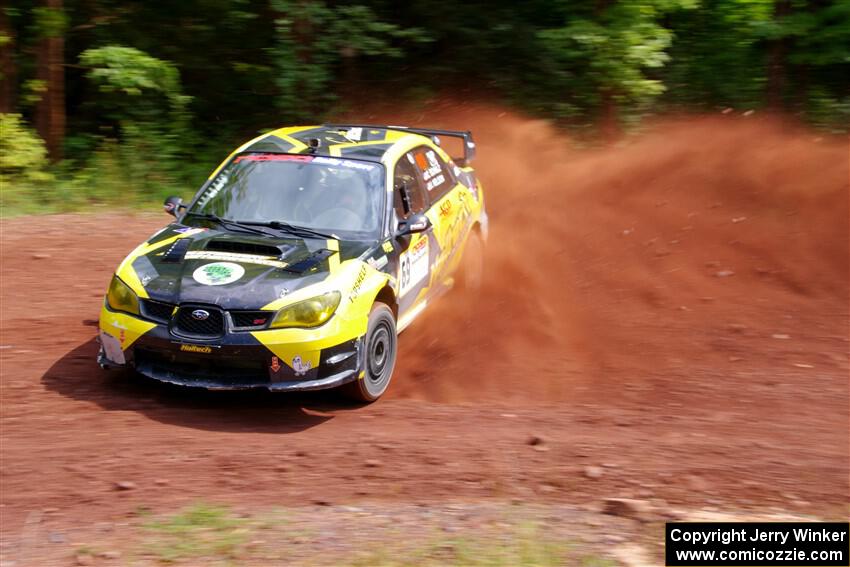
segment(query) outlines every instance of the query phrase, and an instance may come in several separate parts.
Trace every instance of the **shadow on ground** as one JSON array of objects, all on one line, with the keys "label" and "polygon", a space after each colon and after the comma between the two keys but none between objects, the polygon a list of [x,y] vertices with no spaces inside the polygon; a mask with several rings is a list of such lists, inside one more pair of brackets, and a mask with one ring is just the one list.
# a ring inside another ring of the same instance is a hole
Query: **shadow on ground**
[{"label": "shadow on ground", "polygon": [[260,390],[252,391],[210,391],[198,388],[186,388],[156,382],[129,370],[103,370],[96,364],[97,342],[93,338],[67,353],[54,363],[42,377],[42,382],[47,389],[73,399],[94,403],[108,411],[135,411],[159,422],[204,430],[238,432],[292,433],[312,428],[332,419],[335,413],[354,410],[362,407],[347,401],[335,392],[275,393]]}]

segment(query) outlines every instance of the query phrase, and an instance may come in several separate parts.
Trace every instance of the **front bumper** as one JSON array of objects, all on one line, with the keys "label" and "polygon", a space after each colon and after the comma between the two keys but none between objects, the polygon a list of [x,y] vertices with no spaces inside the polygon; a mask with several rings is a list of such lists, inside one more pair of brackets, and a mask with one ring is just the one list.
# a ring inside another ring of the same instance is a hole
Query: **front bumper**
[{"label": "front bumper", "polygon": [[345,339],[330,322],[322,329],[287,329],[252,332],[228,332],[223,337],[207,341],[182,338],[171,334],[167,325],[152,322],[127,314],[112,311],[104,307],[101,316],[98,363],[107,368],[132,368],[142,375],[165,383],[216,390],[266,389],[270,391],[306,391],[334,388],[358,379],[361,375],[361,337]]}]

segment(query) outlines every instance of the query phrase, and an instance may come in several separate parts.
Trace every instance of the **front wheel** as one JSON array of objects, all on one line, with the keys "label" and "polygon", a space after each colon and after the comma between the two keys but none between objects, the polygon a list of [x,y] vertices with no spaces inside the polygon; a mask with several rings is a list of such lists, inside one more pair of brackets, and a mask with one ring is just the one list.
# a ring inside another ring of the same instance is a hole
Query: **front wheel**
[{"label": "front wheel", "polygon": [[396,358],[397,346],[397,335],[395,321],[392,310],[384,303],[375,303],[369,315],[367,332],[363,339],[361,355],[361,368],[363,375],[354,382],[347,385],[346,393],[355,400],[363,402],[371,402],[377,400],[386,390],[390,382]]}]

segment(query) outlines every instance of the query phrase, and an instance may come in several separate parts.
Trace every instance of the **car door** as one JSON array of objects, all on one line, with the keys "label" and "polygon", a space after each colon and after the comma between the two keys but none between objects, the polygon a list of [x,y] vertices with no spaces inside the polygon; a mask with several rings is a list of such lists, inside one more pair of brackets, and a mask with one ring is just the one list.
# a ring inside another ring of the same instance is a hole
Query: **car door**
[{"label": "car door", "polygon": [[[397,295],[400,320],[413,314],[418,309],[424,306],[429,290],[431,279],[431,265],[437,252],[435,236],[432,228],[424,232],[397,237],[395,245],[399,248],[397,283]],[[412,151],[400,156],[394,167],[393,180],[393,190],[394,210],[397,223],[407,220],[415,213],[427,213],[429,204],[422,177],[418,172]]]},{"label": "car door", "polygon": [[424,187],[429,206],[426,214],[432,222],[435,245],[437,249],[431,267],[431,289],[435,290],[446,284],[459,263],[460,258],[459,251],[471,225],[471,214],[468,189],[457,181],[449,165],[435,148],[423,145],[412,150],[413,160]]}]

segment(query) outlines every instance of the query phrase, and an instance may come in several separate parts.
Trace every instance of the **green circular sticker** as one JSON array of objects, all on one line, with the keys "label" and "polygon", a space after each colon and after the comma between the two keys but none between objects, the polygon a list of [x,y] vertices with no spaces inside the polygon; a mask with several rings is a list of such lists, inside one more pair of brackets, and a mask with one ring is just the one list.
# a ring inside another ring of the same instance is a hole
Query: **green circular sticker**
[{"label": "green circular sticker", "polygon": [[229,262],[216,262],[203,265],[195,270],[192,277],[198,282],[205,285],[224,285],[238,280],[244,275],[245,271],[243,267],[237,264]]}]

